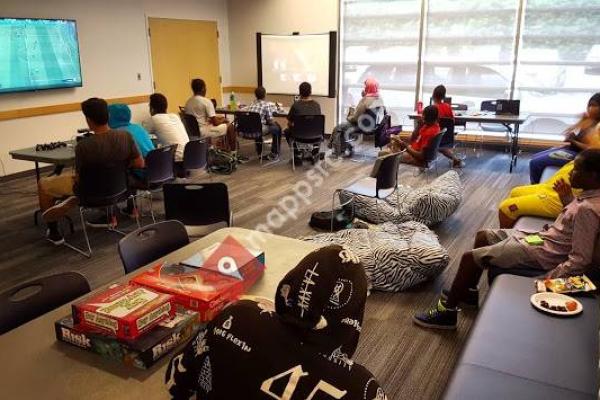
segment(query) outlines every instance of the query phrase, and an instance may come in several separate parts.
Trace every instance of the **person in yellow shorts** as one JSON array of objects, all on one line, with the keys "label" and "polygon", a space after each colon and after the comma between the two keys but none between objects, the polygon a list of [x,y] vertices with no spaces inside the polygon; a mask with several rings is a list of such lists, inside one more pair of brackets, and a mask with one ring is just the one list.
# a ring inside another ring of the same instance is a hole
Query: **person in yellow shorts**
[{"label": "person in yellow shorts", "polygon": [[[500,228],[505,229],[511,228],[519,217],[524,216],[534,216],[550,218],[555,218],[559,215],[565,204],[561,199],[558,190],[564,185],[570,185],[570,174],[574,166],[574,162],[572,161],[565,165],[551,177],[548,181],[537,184],[518,186],[512,189],[508,198],[501,202],[499,208],[499,216]],[[578,191],[576,189],[572,194],[576,196]]]}]

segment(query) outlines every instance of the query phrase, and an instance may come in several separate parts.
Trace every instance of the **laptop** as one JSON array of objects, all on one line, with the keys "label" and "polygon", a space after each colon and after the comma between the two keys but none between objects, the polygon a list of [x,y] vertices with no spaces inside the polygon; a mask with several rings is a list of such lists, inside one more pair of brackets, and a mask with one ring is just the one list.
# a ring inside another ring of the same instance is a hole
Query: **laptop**
[{"label": "laptop", "polygon": [[496,115],[519,115],[520,111],[520,100],[516,100],[498,99],[496,102]]}]

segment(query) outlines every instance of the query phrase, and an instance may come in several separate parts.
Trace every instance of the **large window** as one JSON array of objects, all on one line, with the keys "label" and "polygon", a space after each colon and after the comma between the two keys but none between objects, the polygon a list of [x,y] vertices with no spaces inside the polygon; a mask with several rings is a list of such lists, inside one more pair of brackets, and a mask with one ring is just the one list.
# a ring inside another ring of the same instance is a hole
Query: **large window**
[{"label": "large window", "polygon": [[522,131],[538,133],[559,133],[584,110],[589,96],[600,89],[600,36],[596,32],[600,16],[600,0],[341,0],[340,54],[340,117],[345,116],[348,107],[359,102],[363,80],[370,76],[379,80],[385,104],[391,111],[395,123],[408,124],[407,114],[412,111],[417,100],[428,104],[432,89],[439,84],[445,84],[454,103],[466,103],[470,110],[479,110],[481,101],[502,98],[521,99],[521,111],[532,115]]}]

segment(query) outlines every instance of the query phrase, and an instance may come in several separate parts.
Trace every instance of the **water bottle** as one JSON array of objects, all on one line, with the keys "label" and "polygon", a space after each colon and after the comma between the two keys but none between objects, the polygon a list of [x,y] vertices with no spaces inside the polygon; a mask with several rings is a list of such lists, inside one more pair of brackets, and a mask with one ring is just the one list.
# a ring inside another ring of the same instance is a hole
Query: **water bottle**
[{"label": "water bottle", "polygon": [[234,92],[231,92],[229,99],[229,106],[230,110],[237,110],[237,104]]}]

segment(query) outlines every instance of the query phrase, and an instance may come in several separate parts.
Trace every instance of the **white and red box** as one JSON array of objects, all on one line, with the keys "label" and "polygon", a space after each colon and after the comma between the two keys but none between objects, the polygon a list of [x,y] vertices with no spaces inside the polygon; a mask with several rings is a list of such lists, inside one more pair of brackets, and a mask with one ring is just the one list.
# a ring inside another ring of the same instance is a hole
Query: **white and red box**
[{"label": "white and red box", "polygon": [[173,316],[176,310],[173,301],[173,296],[155,291],[146,287],[116,284],[111,286],[105,291],[87,297],[72,305],[72,315],[75,323],[84,328],[100,329],[120,339],[135,339],[162,321]]},{"label": "white and red box", "polygon": [[154,290],[174,295],[174,301],[186,309],[197,312],[201,321],[209,321],[227,305],[237,300],[239,296],[247,291],[260,277],[264,271],[264,251],[248,249],[229,236],[223,242],[217,243],[205,249],[176,265],[165,263],[159,264],[135,276],[129,283],[148,287]]}]

